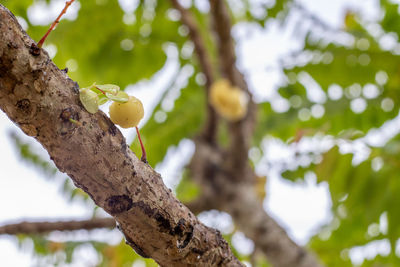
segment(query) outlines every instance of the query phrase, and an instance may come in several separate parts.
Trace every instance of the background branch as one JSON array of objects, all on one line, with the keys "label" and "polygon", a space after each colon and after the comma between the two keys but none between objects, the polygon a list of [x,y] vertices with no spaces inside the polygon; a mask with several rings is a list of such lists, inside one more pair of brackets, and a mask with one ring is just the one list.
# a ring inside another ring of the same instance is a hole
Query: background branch
[{"label": "background branch", "polygon": [[263,207],[262,202],[258,199],[254,190],[254,184],[232,180],[232,174],[229,168],[224,168],[224,161],[226,156],[213,146],[197,139],[196,144],[196,151],[190,164],[190,168],[193,178],[201,184],[202,192],[208,196],[207,201],[213,204],[216,209],[229,213],[238,227],[246,236],[254,241],[256,247],[260,249],[266,256],[273,266],[286,267],[291,267],[295,266],[304,267],[313,267],[320,266],[313,254],[301,247],[291,240],[283,228],[270,217]]},{"label": "background branch", "polygon": [[194,214],[198,214],[204,211],[210,210],[216,208],[216,204],[214,203],[213,198],[212,196],[208,196],[204,194],[203,194],[199,196],[194,200],[185,204]]},{"label": "background branch", "polygon": [[195,20],[189,10],[185,9],[177,0],[170,0],[174,8],[178,10],[180,14],[180,18],[183,25],[187,27],[189,31],[189,36],[194,45],[195,51],[197,54],[201,69],[206,77],[206,88],[208,91],[214,80],[213,69],[209,55],[206,49],[205,43],[202,37]]},{"label": "background branch", "polygon": [[[199,29],[194,18],[189,10],[185,9],[177,0],[171,0],[172,5],[180,12],[182,24],[188,28],[189,32],[189,36],[193,43],[201,69],[204,74],[206,78],[206,94],[208,100],[211,85],[212,85],[214,81],[213,68],[209,54],[207,51],[205,43],[202,37]],[[207,141],[214,143],[216,138],[217,130],[218,117],[215,111],[207,100],[207,119],[202,135]]]},{"label": "background branch", "polygon": [[116,227],[116,221],[112,218],[92,218],[94,219],[82,220],[60,221],[51,222],[45,221],[36,222],[26,221],[0,226],[0,235],[5,234],[11,235],[26,234],[41,234],[50,232],[55,231],[63,231],[86,230],[90,230],[100,228],[112,228]]},{"label": "background branch", "polygon": [[234,44],[231,34],[231,21],[229,12],[224,1],[216,0],[210,0],[210,4],[211,14],[215,36],[217,43],[219,54],[219,61],[222,74],[230,81],[232,85],[236,86],[247,92],[249,96],[248,108],[247,115],[241,120],[237,122],[233,122],[229,124],[229,131],[231,138],[229,151],[230,159],[230,165],[234,174],[233,179],[244,181],[244,179],[249,179],[249,182],[254,182],[254,177],[248,175],[249,169],[248,159],[248,151],[252,137],[256,120],[256,116],[257,106],[252,99],[252,95],[248,88],[247,84],[242,73],[237,69],[236,62],[236,58]]},{"label": "background branch", "polygon": [[275,222],[265,211],[260,201],[256,196],[254,189],[254,183],[256,176],[249,163],[248,156],[248,151],[252,137],[255,122],[257,106],[252,99],[243,75],[236,67],[236,59],[233,40],[231,36],[231,26],[230,15],[224,1],[216,0],[210,0],[211,14],[219,52],[221,72],[234,85],[239,87],[248,93],[250,97],[247,116],[239,122],[234,122],[229,124],[231,140],[228,152],[201,140],[196,140],[196,150],[189,167],[193,177],[201,186],[202,191],[207,197],[209,202],[214,204],[219,209],[227,212],[231,215],[241,231],[255,242],[256,247],[260,249],[274,266],[286,267],[297,266],[320,266],[315,257],[290,239],[284,229]]}]

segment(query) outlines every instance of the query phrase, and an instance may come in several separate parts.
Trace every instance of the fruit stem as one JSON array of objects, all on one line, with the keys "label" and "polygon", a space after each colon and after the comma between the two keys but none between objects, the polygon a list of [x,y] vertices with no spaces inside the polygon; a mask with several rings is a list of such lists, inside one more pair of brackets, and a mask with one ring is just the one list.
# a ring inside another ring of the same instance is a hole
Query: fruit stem
[{"label": "fruit stem", "polygon": [[136,130],[138,137],[141,147],[142,152],[141,161],[145,163],[148,163],[147,158],[146,152],[142,141],[141,138],[138,127],[136,125],[135,129],[136,127]]},{"label": "fruit stem", "polygon": [[59,15],[56,19],[52,24],[46,33],[41,39],[38,43],[37,45],[40,49],[41,48],[44,42],[50,33],[59,22],[63,14],[66,13],[66,12],[68,8],[74,1],[75,0],[71,0],[66,2],[65,6]]},{"label": "fruit stem", "polygon": [[106,96],[106,95],[105,91],[102,90],[96,86],[93,86],[98,90],[102,93],[102,94]]}]

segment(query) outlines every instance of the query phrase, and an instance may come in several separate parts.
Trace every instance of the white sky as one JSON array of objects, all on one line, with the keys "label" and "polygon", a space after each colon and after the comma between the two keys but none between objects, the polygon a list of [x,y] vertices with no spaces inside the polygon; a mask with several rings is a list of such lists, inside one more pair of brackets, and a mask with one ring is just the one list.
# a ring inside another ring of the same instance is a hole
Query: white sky
[{"label": "white sky", "polygon": [[[0,165],[2,169],[0,180],[0,223],[21,220],[21,218],[38,220],[42,219],[85,218],[91,216],[91,210],[78,202],[69,203],[61,193],[61,185],[57,178],[53,181],[44,179],[37,170],[22,163],[7,136],[10,130],[21,131],[9,121],[2,111],[0,117]],[[319,226],[331,220],[329,192],[326,184],[316,184],[315,177],[308,177],[303,184],[295,184],[282,180],[275,171],[259,165],[256,171],[261,175],[268,173],[267,196],[265,206],[275,219],[285,227],[292,238],[301,244],[305,244],[310,236],[316,233]],[[270,24],[265,30],[253,28],[248,36],[248,26],[242,25],[235,28],[234,33],[238,40],[238,60],[240,68],[246,72],[248,81],[258,100],[272,99],[276,96],[272,89],[283,80],[278,67],[278,60],[291,51],[301,48],[300,38],[295,38],[293,31],[293,24],[296,18],[292,18],[287,27],[281,28],[276,24]],[[304,6],[330,25],[335,28],[341,28],[345,10],[349,8],[360,11],[364,17],[371,21],[379,15],[376,0],[301,0]],[[176,61],[176,53],[170,46],[167,66],[150,81],[145,82],[128,89],[143,100],[147,115],[154,108],[160,93],[165,90],[162,85],[178,68]],[[0,265],[5,266],[31,266],[32,260],[29,252],[22,252],[18,249],[14,238],[1,236],[0,241]],[[179,176],[179,170],[183,163],[167,160],[156,168],[163,176],[168,186],[174,186]],[[177,154],[189,156],[193,153],[193,144],[186,139],[176,148],[171,148],[168,152],[169,158],[175,158]],[[276,140],[267,145],[268,151],[275,151],[277,155],[283,156],[291,152]],[[239,233],[235,238],[235,246],[246,251],[250,247]],[[134,137],[133,131],[123,131],[129,143]],[[218,215],[209,216],[205,214],[201,219],[209,224],[213,224],[208,218]],[[52,12],[59,13],[60,0],[56,7],[51,7]],[[147,93],[146,87],[153,87],[152,94]],[[71,19],[76,15],[77,9],[72,9]],[[222,218],[229,218],[228,214],[222,214]],[[195,1],[200,3],[205,1]],[[61,9],[63,5],[61,0]]]}]

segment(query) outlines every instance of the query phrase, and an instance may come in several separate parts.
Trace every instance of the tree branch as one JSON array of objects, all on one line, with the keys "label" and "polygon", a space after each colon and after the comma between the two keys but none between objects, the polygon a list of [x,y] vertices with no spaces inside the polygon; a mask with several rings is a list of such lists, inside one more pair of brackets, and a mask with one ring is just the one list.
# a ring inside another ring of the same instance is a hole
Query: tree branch
[{"label": "tree branch", "polygon": [[289,238],[285,230],[272,219],[265,211],[260,201],[256,196],[254,192],[254,188],[250,186],[244,186],[226,191],[230,192],[231,201],[223,201],[221,209],[231,214],[239,229],[245,233],[247,237],[253,240],[257,248],[264,253],[273,266],[286,267],[315,267],[320,266],[314,255],[308,252],[302,247],[298,245]]},{"label": "tree branch", "polygon": [[250,95],[247,115],[240,122],[230,123],[231,144],[227,152],[200,140],[196,140],[196,150],[190,165],[192,175],[202,186],[202,192],[214,197],[210,201],[218,204],[218,209],[223,210],[231,214],[239,229],[244,232],[246,236],[252,239],[257,247],[263,252],[274,266],[285,267],[297,266],[306,267],[320,266],[314,256],[295,243],[289,238],[284,229],[277,224],[266,212],[256,196],[253,183],[257,177],[248,162],[248,151],[253,133],[256,117],[257,106],[252,99],[243,75],[236,67],[236,59],[234,45],[231,35],[231,23],[229,13],[224,0],[210,0],[211,13],[215,33],[219,50],[221,70],[222,74],[234,85],[239,87]]},{"label": "tree branch", "polygon": [[213,197],[212,196],[208,196],[204,194],[202,194],[197,198],[190,202],[184,204],[196,215],[204,211],[214,209],[217,207],[215,203],[212,201]]},{"label": "tree branch", "polygon": [[235,52],[233,40],[231,34],[231,22],[229,13],[224,0],[210,0],[211,15],[220,58],[219,60],[222,74],[234,85],[245,91],[249,94],[248,110],[247,114],[241,121],[229,123],[231,140],[230,144],[229,153],[231,159],[230,164],[235,174],[232,178],[239,180],[248,179],[252,183],[254,177],[245,174],[249,171],[249,165],[247,160],[248,156],[248,151],[252,137],[256,120],[256,115],[257,107],[252,98],[252,96],[242,73],[237,69]]},{"label": "tree branch", "polygon": [[[195,20],[190,12],[186,9],[176,0],[171,0],[172,4],[180,13],[181,17],[181,21],[183,25],[187,26],[189,32],[189,36],[192,41],[194,45],[195,51],[197,55],[201,69],[204,74],[206,78],[206,94],[208,100],[211,85],[213,84],[214,80],[213,69],[210,57],[207,51],[205,43],[198,28]],[[214,143],[216,137],[217,131],[218,117],[215,111],[207,100],[207,119],[202,135],[207,141]]]},{"label": "tree branch", "polygon": [[190,169],[194,179],[201,183],[202,192],[208,196],[208,202],[213,203],[215,208],[229,213],[233,218],[235,223],[238,227],[246,236],[254,241],[256,247],[260,249],[266,256],[273,266],[286,267],[315,267],[320,266],[313,254],[308,252],[290,239],[284,229],[275,222],[265,211],[260,200],[256,196],[253,184],[232,180],[232,174],[229,167],[224,166],[224,161],[226,157],[223,152],[211,145],[197,139],[196,144],[196,151],[190,164]]},{"label": "tree branch", "polygon": [[46,221],[37,222],[27,221],[0,226],[0,235],[6,234],[10,235],[25,234],[42,234],[54,231],[63,231],[86,230],[90,230],[100,228],[112,228],[116,227],[116,221],[112,218],[92,218],[94,219],[83,220],[61,221],[50,222]]},{"label": "tree branch", "polygon": [[[122,134],[104,113],[100,111],[95,114],[90,114],[84,109],[79,100],[79,86],[52,62],[45,51],[35,57],[30,49],[33,42],[22,29],[15,18],[4,6],[0,5],[0,109],[28,135],[39,141],[47,151],[59,170],[67,173],[78,187],[83,189],[93,200],[116,220],[128,243],[136,252],[144,257],[151,257],[162,266],[208,266],[218,264],[222,266],[243,266],[233,255],[227,243],[221,236],[219,232],[204,225],[184,206],[174,197],[169,189],[163,184],[162,179],[150,166],[140,161],[129,148]],[[80,122],[71,123],[70,119]]]},{"label": "tree branch", "polygon": [[178,10],[181,17],[181,21],[183,25],[187,26],[189,32],[189,36],[192,41],[199,60],[200,66],[206,78],[206,87],[208,91],[214,80],[213,69],[209,55],[206,48],[205,43],[196,24],[195,20],[190,12],[181,5],[178,0],[170,0],[174,8]]}]

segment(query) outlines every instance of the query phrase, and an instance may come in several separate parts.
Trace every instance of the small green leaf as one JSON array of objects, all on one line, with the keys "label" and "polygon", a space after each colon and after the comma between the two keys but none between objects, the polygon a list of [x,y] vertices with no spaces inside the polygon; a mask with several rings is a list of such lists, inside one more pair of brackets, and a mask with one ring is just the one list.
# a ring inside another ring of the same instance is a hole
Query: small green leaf
[{"label": "small green leaf", "polygon": [[183,202],[188,202],[192,201],[197,198],[200,194],[200,189],[198,185],[189,177],[189,173],[186,169],[183,173],[182,178],[176,189],[176,194],[178,199]]},{"label": "small green leaf", "polygon": [[80,91],[80,100],[83,105],[87,111],[93,114],[97,112],[99,107],[99,98],[97,94],[91,90],[87,88],[82,88]]},{"label": "small green leaf", "polygon": [[120,91],[115,95],[108,93],[106,93],[106,96],[107,98],[116,102],[124,103],[128,101],[129,99],[129,95],[123,91]]},{"label": "small green leaf", "polygon": [[114,95],[118,95],[116,94],[120,91],[120,87],[116,85],[110,84],[105,84],[103,85],[95,85],[95,88],[97,88],[107,93],[113,94]]},{"label": "small green leaf", "polygon": [[107,97],[101,94],[100,96],[99,94],[99,100],[98,102],[99,106],[104,104],[108,102],[109,100]]}]

